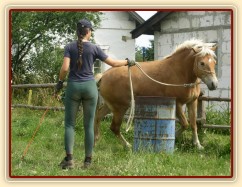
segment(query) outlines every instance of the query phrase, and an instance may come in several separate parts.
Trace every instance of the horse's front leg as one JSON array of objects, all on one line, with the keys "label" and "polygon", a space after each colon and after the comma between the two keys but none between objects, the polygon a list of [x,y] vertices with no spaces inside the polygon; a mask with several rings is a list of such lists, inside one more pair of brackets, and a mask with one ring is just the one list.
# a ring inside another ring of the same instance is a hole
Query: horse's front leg
[{"label": "horse's front leg", "polygon": [[181,103],[177,102],[176,107],[176,115],[179,121],[181,126],[176,132],[176,138],[179,138],[183,132],[184,131],[188,128],[189,125],[185,115],[182,108],[183,105]]},{"label": "horse's front leg", "polygon": [[202,145],[200,143],[198,136],[197,129],[197,125],[196,121],[197,117],[197,98],[195,101],[188,104],[187,105],[188,109],[188,113],[191,126],[193,135],[193,144],[200,150],[204,149]]}]

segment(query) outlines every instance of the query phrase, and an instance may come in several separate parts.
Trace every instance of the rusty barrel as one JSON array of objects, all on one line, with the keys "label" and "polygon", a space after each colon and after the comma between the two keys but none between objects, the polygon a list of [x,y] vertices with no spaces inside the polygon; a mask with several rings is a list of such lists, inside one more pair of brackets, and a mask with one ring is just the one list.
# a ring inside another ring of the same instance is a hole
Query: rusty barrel
[{"label": "rusty barrel", "polygon": [[133,147],[134,151],[139,151],[160,152],[173,153],[174,149],[175,139],[175,131],[176,109],[176,98],[166,97],[159,97],[141,96],[135,98],[135,106],[134,129],[134,145]]}]

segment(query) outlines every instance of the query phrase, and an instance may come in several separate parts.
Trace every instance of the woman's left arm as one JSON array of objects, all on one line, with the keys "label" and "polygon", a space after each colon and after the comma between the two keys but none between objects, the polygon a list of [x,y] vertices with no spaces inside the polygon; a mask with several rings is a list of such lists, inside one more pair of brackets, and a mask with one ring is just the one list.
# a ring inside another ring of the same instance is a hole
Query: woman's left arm
[{"label": "woman's left arm", "polygon": [[61,68],[59,76],[59,80],[64,81],[69,70],[70,62],[70,58],[68,57],[64,57],[63,63]]}]

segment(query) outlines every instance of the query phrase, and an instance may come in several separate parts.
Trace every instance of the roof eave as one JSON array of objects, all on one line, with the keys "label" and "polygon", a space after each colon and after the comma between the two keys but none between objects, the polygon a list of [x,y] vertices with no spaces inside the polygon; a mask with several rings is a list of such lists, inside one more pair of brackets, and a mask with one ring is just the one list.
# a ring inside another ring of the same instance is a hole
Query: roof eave
[{"label": "roof eave", "polygon": [[160,21],[166,17],[167,15],[171,13],[172,12],[158,12],[142,24],[140,25],[136,28],[130,32],[132,34],[132,38],[134,39],[138,37],[143,34],[152,35],[154,35],[154,32],[159,30],[159,26],[157,28],[157,24],[159,25]]},{"label": "roof eave", "polygon": [[145,21],[139,14],[134,11],[128,11],[129,15],[140,25],[144,23]]}]

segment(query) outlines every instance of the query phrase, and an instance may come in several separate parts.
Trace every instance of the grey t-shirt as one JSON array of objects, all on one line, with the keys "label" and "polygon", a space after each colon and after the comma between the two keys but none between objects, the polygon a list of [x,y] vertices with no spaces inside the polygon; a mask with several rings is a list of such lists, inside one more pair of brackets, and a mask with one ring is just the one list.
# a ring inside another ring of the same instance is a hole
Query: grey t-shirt
[{"label": "grey t-shirt", "polygon": [[83,44],[82,65],[80,70],[78,70],[78,66],[77,63],[79,55],[78,50],[78,46],[77,41],[73,41],[65,46],[64,51],[64,57],[69,57],[70,59],[70,71],[68,79],[70,81],[77,81],[81,82],[85,81],[92,80],[94,79],[93,70],[93,65],[96,59],[98,59],[102,61],[106,60],[108,56],[104,53],[100,47],[90,42],[83,42]]}]

